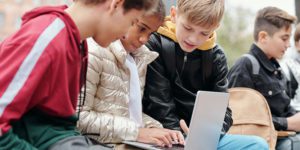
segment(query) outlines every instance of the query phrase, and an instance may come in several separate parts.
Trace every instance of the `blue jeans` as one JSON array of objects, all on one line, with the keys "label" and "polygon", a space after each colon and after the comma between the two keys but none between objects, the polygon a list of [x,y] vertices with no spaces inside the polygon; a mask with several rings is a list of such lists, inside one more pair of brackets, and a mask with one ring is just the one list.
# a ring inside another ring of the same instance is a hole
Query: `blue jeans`
[{"label": "blue jeans", "polygon": [[257,136],[241,135],[239,135],[227,134],[223,136],[219,142],[217,150],[269,150],[269,147],[267,143],[264,139]]}]

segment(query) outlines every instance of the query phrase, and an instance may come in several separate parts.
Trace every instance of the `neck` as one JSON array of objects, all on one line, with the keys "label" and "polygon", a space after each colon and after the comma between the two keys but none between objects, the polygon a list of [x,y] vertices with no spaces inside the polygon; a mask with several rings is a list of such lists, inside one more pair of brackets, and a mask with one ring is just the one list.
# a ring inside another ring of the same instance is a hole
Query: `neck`
[{"label": "neck", "polygon": [[94,26],[93,19],[94,19],[92,15],[90,14],[96,13],[92,11],[95,10],[90,8],[92,7],[96,7],[92,5],[85,5],[79,2],[74,2],[70,7],[65,10],[67,14],[69,14],[72,19],[76,25],[79,31],[80,35],[80,39],[83,40],[93,35],[93,28],[94,30],[93,24]]},{"label": "neck", "polygon": [[273,58],[268,54],[268,53],[265,46],[259,42],[258,42],[254,44],[258,45],[256,46],[260,48],[267,57],[269,59]]}]

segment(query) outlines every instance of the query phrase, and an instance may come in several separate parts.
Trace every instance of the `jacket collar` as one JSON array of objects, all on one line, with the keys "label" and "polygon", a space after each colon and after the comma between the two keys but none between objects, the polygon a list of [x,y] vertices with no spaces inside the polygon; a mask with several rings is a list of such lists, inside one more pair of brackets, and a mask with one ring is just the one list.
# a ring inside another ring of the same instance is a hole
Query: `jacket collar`
[{"label": "jacket collar", "polygon": [[[136,62],[137,65],[142,62],[146,64],[148,64],[152,62],[152,61],[158,57],[158,53],[151,51],[145,46],[143,45],[134,52],[133,51],[132,56]],[[126,56],[127,56],[127,52],[122,44],[120,40],[118,40],[110,44],[109,48],[116,58],[118,62],[122,63],[120,64],[125,64]]]},{"label": "jacket collar", "polygon": [[[170,16],[167,16],[163,25],[164,26],[159,27],[158,31],[157,32],[169,38],[178,43],[176,36],[176,26],[171,20]],[[197,48],[199,50],[209,50],[215,47],[216,36],[216,32],[213,32],[213,33],[207,41]]]},{"label": "jacket collar", "polygon": [[143,45],[139,48],[138,49],[138,50],[132,53],[133,58],[134,58],[138,65],[141,62],[143,62],[148,65],[149,64],[157,58],[159,54],[157,52],[151,51],[144,45]]},{"label": "jacket collar", "polygon": [[273,58],[269,59],[268,58],[264,52],[255,44],[252,44],[250,51],[250,53],[254,55],[262,66],[264,68],[270,72],[272,72],[277,71],[280,67],[280,66],[276,59]]}]

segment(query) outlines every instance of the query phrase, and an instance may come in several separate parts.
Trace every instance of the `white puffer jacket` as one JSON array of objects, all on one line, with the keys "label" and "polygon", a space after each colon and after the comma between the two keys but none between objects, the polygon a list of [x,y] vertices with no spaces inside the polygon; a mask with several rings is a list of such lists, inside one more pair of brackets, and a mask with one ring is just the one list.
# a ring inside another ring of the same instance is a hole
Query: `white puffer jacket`
[{"label": "white puffer jacket", "polygon": [[[133,121],[129,119],[129,92],[130,78],[129,69],[125,66],[125,62],[127,53],[119,40],[114,42],[107,48],[103,48],[97,45],[94,41],[90,40],[89,43],[89,60],[86,86],[86,100],[80,114],[80,119],[78,122],[78,127],[83,134],[103,143],[118,143],[124,140],[136,140],[138,135],[138,125]],[[158,54],[149,50],[146,46],[142,46],[132,55],[137,65],[142,94],[144,89],[145,81],[145,77],[147,69],[147,65],[157,58]],[[143,115],[143,123],[146,128],[155,127],[162,128],[161,124],[152,118],[144,114]]]}]

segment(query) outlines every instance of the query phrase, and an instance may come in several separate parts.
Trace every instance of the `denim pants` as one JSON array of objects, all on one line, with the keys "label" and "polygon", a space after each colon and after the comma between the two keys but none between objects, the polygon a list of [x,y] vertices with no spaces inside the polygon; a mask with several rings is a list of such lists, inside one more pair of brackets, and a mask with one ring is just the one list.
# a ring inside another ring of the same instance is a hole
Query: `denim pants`
[{"label": "denim pants", "polygon": [[227,134],[223,136],[219,142],[217,150],[269,150],[269,148],[268,144],[264,139],[257,136],[241,135],[239,135]]},{"label": "denim pants", "polygon": [[[299,149],[300,145],[300,133],[297,133],[296,135],[283,138],[279,138],[277,139],[276,150],[299,150],[300,148]],[[293,140],[293,144],[292,142]]]}]

